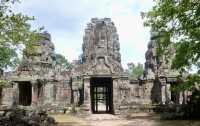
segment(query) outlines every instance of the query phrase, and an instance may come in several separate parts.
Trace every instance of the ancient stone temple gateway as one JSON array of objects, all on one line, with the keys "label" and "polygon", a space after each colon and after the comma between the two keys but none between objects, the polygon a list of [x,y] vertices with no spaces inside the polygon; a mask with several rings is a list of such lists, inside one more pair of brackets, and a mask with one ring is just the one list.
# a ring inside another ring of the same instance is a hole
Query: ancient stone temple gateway
[{"label": "ancient stone temple gateway", "polygon": [[[83,52],[81,60],[81,64],[76,67],[82,67],[82,70],[78,72],[82,74],[78,74],[72,75],[72,86],[76,86],[76,78],[82,78],[84,87],[84,100],[83,104],[90,110],[90,108],[92,112],[98,112],[102,111],[106,112],[113,113],[115,109],[118,104],[118,96],[117,92],[118,86],[127,87],[128,82],[128,78],[123,75],[123,69],[121,65],[121,56],[119,52],[120,48],[118,36],[116,28],[113,22],[109,18],[101,19],[97,19],[95,18],[91,20],[91,23],[87,24],[87,28],[85,29],[85,33],[83,45]],[[105,104],[104,109],[98,108],[100,104]],[[74,70],[75,71],[71,73],[75,73],[78,71]],[[72,88],[73,92],[76,90]],[[128,93],[127,96],[128,98]]]},{"label": "ancient stone temple gateway", "polygon": [[181,104],[186,101],[185,92],[180,94],[176,94],[170,91],[170,86],[174,84],[181,83],[176,79],[177,74],[169,69],[169,65],[163,62],[158,62],[155,54],[156,44],[155,35],[152,35],[146,54],[145,72],[143,77],[138,80],[129,80],[128,76],[125,74],[121,64],[120,45],[116,27],[109,17],[101,19],[96,18],[92,18],[90,23],[88,23],[86,28],[82,46],[83,52],[79,60],[74,61],[72,70],[66,70],[59,66],[54,65],[55,56],[53,43],[51,41],[51,36],[47,32],[40,34],[45,38],[34,45],[37,49],[34,53],[30,53],[28,50],[24,50],[23,61],[15,72],[5,76],[7,79],[12,80],[12,83],[2,90],[2,99],[1,104],[7,106],[18,105],[36,107],[42,107],[54,109],[63,108],[70,106],[73,104],[81,108],[80,111],[84,111],[88,113],[108,113],[117,114],[127,110],[134,106],[149,105],[153,103],[168,104],[168,103]]}]

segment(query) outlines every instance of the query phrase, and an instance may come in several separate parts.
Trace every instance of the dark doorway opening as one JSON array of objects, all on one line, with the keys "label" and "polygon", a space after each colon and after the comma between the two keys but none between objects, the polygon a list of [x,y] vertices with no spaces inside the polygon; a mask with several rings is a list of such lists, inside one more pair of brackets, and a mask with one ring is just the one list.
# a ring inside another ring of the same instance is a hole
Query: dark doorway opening
[{"label": "dark doorway opening", "polygon": [[30,106],[32,101],[32,86],[30,82],[21,82],[18,84],[19,88],[19,105],[28,106]]},{"label": "dark doorway opening", "polygon": [[176,82],[172,82],[170,83],[171,85],[171,89],[172,87],[171,94],[171,101],[176,104],[177,103],[179,103],[179,93],[173,89],[175,89],[175,88],[178,84]]},{"label": "dark doorway opening", "polygon": [[96,78],[91,78],[90,82],[91,96],[91,108],[93,113],[113,113],[113,89],[112,91],[113,87],[112,78],[110,77],[94,77]]}]

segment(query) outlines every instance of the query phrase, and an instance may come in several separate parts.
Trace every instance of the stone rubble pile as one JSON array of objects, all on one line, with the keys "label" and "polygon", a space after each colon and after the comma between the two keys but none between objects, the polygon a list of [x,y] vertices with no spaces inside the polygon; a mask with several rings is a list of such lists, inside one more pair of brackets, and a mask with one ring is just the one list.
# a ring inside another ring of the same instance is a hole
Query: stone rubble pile
[{"label": "stone rubble pile", "polygon": [[16,109],[9,109],[11,110],[5,109],[7,110],[1,110],[0,117],[0,126],[56,126],[56,122],[55,122],[54,118],[47,116],[49,115],[45,112],[47,111],[39,110],[34,110]]}]

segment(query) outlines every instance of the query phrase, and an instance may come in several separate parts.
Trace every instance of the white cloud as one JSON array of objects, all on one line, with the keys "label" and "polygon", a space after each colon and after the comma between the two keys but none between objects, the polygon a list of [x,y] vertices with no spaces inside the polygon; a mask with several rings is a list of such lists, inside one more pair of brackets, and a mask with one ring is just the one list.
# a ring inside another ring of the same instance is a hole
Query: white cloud
[{"label": "white cloud", "polygon": [[145,62],[144,56],[149,38],[149,32],[148,28],[144,28],[142,20],[140,16],[140,11],[146,11],[151,8],[153,4],[153,0],[97,0],[36,0],[28,0],[21,2],[23,3],[15,7],[16,9],[21,11],[29,15],[34,15],[37,19],[34,24],[34,26],[44,26],[51,34],[56,48],[56,52],[62,53],[64,55],[71,61],[78,58],[81,53],[82,37],[84,33],[84,29],[86,25],[90,20],[90,18],[95,17],[103,18],[104,17],[110,17],[114,22],[117,28],[119,36],[121,48],[122,63],[125,68],[128,62]]},{"label": "white cloud", "polygon": [[81,53],[81,42],[82,44],[81,40],[82,38],[81,36],[77,36],[70,34],[72,33],[52,31],[52,41],[55,45],[55,51],[58,53],[62,54],[70,61],[71,61],[78,58],[78,57]]}]

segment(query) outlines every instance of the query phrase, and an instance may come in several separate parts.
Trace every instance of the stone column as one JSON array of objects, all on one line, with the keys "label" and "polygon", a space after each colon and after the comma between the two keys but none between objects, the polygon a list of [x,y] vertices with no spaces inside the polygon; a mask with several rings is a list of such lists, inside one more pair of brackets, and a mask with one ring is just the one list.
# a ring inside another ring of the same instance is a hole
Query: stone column
[{"label": "stone column", "polygon": [[12,92],[13,94],[13,105],[15,105],[19,104],[19,88],[17,83],[13,83],[12,91],[13,90]]},{"label": "stone column", "polygon": [[143,98],[143,93],[142,86],[140,84],[138,88],[138,93],[140,98]]},{"label": "stone column", "polygon": [[186,93],[189,91],[184,91],[183,94],[183,103],[181,104],[185,104],[183,105],[187,104],[187,98],[188,94]]},{"label": "stone column", "polygon": [[161,86],[161,103],[164,104],[165,104],[167,100],[166,99],[166,79],[164,78],[159,78],[159,79]]},{"label": "stone column", "polygon": [[38,102],[37,89],[36,85],[37,87],[37,81],[31,81],[32,89],[32,99],[31,106],[37,106]]},{"label": "stone column", "polygon": [[91,113],[91,101],[90,86],[90,77],[84,77],[84,98],[83,109],[88,112]]},{"label": "stone column", "polygon": [[120,100],[118,96],[118,92],[119,94],[118,89],[118,78],[113,78],[113,114],[120,114],[119,111],[119,100]]},{"label": "stone column", "polygon": [[170,91],[171,85],[170,84],[166,84],[166,103],[170,103],[171,101],[171,89]]},{"label": "stone column", "polygon": [[180,92],[179,95],[178,105],[179,104],[183,104],[184,102],[184,96],[183,98],[184,92]]},{"label": "stone column", "polygon": [[166,103],[166,95],[165,97],[166,92],[165,94],[166,88],[165,90],[166,86],[164,85],[162,85],[161,90],[161,103],[164,104]]}]

